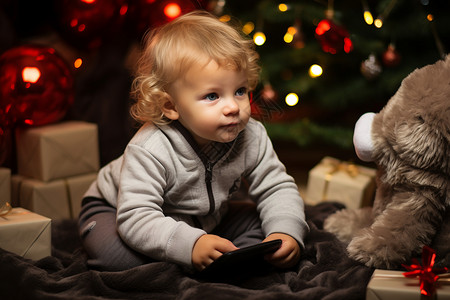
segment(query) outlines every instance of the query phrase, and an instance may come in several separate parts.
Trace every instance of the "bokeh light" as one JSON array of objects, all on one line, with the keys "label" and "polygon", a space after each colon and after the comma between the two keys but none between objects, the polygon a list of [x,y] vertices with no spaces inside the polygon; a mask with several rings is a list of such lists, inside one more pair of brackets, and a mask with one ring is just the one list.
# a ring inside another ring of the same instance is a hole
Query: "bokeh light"
[{"label": "bokeh light", "polygon": [[265,42],[266,41],[266,37],[264,33],[262,32],[256,32],[253,37],[254,43],[259,46],[263,45]]},{"label": "bokeh light", "polygon": [[369,25],[372,25],[374,21],[373,18],[372,13],[371,15],[370,11],[364,11],[364,18],[365,22]]},{"label": "bokeh light", "polygon": [[309,72],[310,77],[315,78],[321,76],[323,72],[323,70],[321,66],[317,64],[314,64],[310,67]]},{"label": "bokeh light", "polygon": [[285,103],[290,106],[294,106],[298,104],[299,100],[299,98],[297,94],[295,93],[289,93],[285,98]]},{"label": "bokeh light", "polygon": [[24,82],[31,83],[36,83],[39,79],[41,75],[41,73],[38,68],[34,67],[25,67],[22,71],[22,78]]},{"label": "bokeh light", "polygon": [[164,8],[164,13],[168,18],[172,18],[172,19],[176,18],[181,15],[181,9],[179,5],[175,3],[168,3]]}]

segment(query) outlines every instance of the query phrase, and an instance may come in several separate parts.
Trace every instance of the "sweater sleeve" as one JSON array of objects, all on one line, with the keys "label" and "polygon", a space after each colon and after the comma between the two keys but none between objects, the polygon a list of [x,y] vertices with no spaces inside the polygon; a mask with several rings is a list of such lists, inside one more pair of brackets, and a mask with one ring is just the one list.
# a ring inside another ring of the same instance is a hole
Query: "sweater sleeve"
[{"label": "sweater sleeve", "polygon": [[117,221],[118,231],[123,240],[133,249],[159,261],[168,261],[191,267],[192,263],[191,257],[194,244],[201,235],[206,234],[203,230],[192,227],[185,223],[164,215],[162,208],[164,190],[166,186],[166,171],[164,166],[144,148],[136,145],[129,145],[125,152],[121,171],[117,207]]},{"label": "sweater sleeve", "polygon": [[[299,244],[304,248],[304,239],[309,231],[309,228],[305,220],[304,203],[299,193],[298,188],[293,178],[286,173],[285,167],[278,158],[274,150],[271,142],[262,124],[258,122],[254,122],[251,138],[248,142],[251,143],[252,147],[248,147],[249,151],[256,151],[251,156],[256,158],[252,163],[247,178],[250,184],[249,191],[250,196],[257,201],[257,207],[262,223],[262,227],[266,236],[272,233],[284,233],[289,235],[296,239]],[[259,144],[259,148],[254,146]]]}]

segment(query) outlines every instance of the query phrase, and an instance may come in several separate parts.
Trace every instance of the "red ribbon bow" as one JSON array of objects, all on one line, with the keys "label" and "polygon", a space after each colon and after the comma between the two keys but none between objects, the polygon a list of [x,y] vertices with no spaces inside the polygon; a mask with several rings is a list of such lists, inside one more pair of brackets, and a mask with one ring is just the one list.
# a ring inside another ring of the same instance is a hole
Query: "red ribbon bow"
[{"label": "red ribbon bow", "polygon": [[434,250],[428,246],[424,246],[422,253],[422,267],[418,260],[414,258],[412,260],[413,264],[409,265],[402,265],[409,271],[403,273],[404,276],[410,278],[415,277],[413,278],[419,277],[421,294],[427,296],[432,296],[436,291],[435,283],[439,277],[438,274],[447,272],[447,268],[433,268],[435,262],[436,254]]}]

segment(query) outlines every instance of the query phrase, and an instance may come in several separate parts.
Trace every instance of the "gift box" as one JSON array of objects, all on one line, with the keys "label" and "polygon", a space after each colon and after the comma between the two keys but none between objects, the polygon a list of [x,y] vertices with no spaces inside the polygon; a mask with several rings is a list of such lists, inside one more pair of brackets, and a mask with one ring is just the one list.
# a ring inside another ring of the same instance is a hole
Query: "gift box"
[{"label": "gift box", "polygon": [[308,175],[308,179],[305,200],[308,203],[313,205],[323,201],[335,201],[343,203],[348,208],[354,209],[365,206],[370,206],[374,199],[376,183],[375,184],[376,170],[374,169],[365,167],[341,161],[331,157],[324,157],[318,165],[311,169]]},{"label": "gift box", "polygon": [[6,168],[0,168],[0,212],[5,206],[6,208],[8,202],[9,204],[11,200],[11,173],[10,169]]},{"label": "gift box", "polygon": [[404,276],[402,271],[396,271],[376,269],[373,274],[366,291],[366,300],[389,300],[393,299],[397,300],[432,299],[442,300],[446,299],[450,299],[450,285],[449,278],[443,278],[436,281],[436,298],[421,298],[420,283],[418,278],[408,278]]},{"label": "gift box", "polygon": [[92,173],[83,175],[70,177],[46,182],[18,175],[12,176],[12,202],[13,206],[19,206],[27,209],[55,220],[60,219],[77,219],[81,208],[81,204],[84,194],[92,183],[97,178],[97,173]]},{"label": "gift box", "polygon": [[14,208],[6,215],[0,217],[0,248],[17,254],[30,259],[37,260],[47,256],[51,255],[51,219],[29,211],[22,208]]},{"label": "gift box", "polygon": [[99,170],[99,161],[98,138],[97,125],[80,121],[69,121],[65,122],[33,128],[20,129],[16,130],[17,162],[18,174],[40,180],[47,181],[95,172]]}]

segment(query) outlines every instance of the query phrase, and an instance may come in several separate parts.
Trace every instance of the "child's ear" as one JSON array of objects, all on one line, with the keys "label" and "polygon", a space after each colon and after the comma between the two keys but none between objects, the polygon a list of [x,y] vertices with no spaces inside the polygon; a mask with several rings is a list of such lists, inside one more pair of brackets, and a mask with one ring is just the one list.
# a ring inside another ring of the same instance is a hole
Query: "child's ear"
[{"label": "child's ear", "polygon": [[179,114],[174,104],[172,99],[169,97],[167,97],[161,107],[162,111],[167,118],[171,120],[176,120],[179,118]]}]

